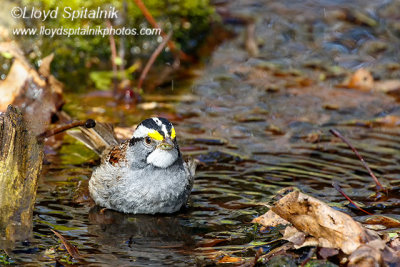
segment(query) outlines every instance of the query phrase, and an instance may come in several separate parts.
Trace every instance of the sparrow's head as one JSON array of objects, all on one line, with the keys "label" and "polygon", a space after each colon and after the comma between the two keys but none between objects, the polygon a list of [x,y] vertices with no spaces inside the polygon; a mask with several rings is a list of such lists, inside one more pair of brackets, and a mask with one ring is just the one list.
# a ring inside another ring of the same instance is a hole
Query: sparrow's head
[{"label": "sparrow's head", "polygon": [[130,142],[136,160],[142,161],[160,168],[166,168],[172,165],[178,158],[180,154],[177,143],[175,130],[171,122],[164,118],[158,117],[154,117],[142,121],[137,127]]}]

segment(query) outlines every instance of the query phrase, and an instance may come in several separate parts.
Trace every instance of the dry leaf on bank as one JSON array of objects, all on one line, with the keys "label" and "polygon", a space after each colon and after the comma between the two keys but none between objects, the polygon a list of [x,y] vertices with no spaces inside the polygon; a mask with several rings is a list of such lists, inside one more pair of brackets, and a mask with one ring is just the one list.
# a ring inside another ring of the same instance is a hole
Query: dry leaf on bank
[{"label": "dry leaf on bank", "polygon": [[360,246],[367,237],[361,225],[355,221],[348,215],[333,209],[320,200],[304,194],[298,191],[290,193],[278,201],[271,209],[282,218],[291,222],[293,226],[300,231],[307,233],[319,239],[324,239],[331,244],[326,247],[339,248],[347,254],[351,254],[356,249]]},{"label": "dry leaf on bank", "polygon": [[380,238],[376,232],[363,228],[361,224],[357,222],[348,215],[333,209],[323,202],[315,198],[302,193],[298,191],[294,191],[283,197],[272,206],[270,211],[252,221],[267,226],[275,226],[282,223],[276,216],[280,217],[293,225],[287,227],[283,233],[283,239],[288,240],[296,249],[301,247],[310,246],[316,246],[329,249],[329,253],[325,253],[325,257],[337,254],[335,249],[340,249],[346,254],[350,255],[349,260],[349,266],[380,266],[381,262],[390,263],[400,262],[399,252],[391,247],[387,246],[385,241]]}]

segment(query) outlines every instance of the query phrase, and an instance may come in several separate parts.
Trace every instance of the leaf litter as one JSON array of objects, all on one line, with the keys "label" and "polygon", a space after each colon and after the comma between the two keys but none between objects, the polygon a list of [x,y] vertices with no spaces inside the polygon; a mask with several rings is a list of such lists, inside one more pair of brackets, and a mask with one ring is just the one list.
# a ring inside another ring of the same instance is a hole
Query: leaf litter
[{"label": "leaf litter", "polygon": [[384,263],[389,264],[400,262],[400,255],[399,246],[393,246],[391,243],[398,244],[398,241],[390,240],[389,243],[381,238],[378,232],[367,229],[357,222],[350,216],[334,209],[323,202],[313,197],[296,190],[288,194],[275,203],[267,213],[253,220],[253,223],[257,223],[267,227],[275,227],[280,224],[290,224],[283,232],[283,239],[288,241],[293,245],[292,248],[297,249],[310,246],[324,248],[325,257],[331,255],[336,255],[335,251],[340,249],[346,256],[342,256],[342,263],[348,262],[349,266],[360,266],[357,264],[378,264],[377,267]]}]

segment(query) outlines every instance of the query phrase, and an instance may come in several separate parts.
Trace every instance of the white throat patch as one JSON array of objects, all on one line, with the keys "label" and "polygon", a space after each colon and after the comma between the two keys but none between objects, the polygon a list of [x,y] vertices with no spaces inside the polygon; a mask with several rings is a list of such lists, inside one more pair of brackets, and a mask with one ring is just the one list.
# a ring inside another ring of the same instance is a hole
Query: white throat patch
[{"label": "white throat patch", "polygon": [[178,157],[178,153],[176,149],[168,150],[163,150],[158,148],[151,153],[150,153],[148,157],[147,158],[147,163],[155,166],[161,168],[166,168],[170,166],[176,161]]}]

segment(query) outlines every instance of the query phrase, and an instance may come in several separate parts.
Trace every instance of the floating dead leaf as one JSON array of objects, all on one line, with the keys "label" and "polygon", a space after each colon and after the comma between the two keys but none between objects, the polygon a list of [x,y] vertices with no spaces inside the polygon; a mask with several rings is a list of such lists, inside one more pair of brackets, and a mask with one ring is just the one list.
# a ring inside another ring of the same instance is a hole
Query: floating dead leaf
[{"label": "floating dead leaf", "polygon": [[173,105],[172,104],[164,103],[154,102],[154,101],[152,102],[147,102],[139,104],[138,103],[138,108],[145,110],[152,110],[158,108],[167,108],[169,109],[173,107]]},{"label": "floating dead leaf", "polygon": [[362,245],[350,255],[349,260],[349,262],[347,266],[351,267],[355,267],[355,266],[359,267],[380,266],[384,265],[383,264],[382,254],[381,254],[380,250],[372,246],[366,245]]},{"label": "floating dead leaf", "polygon": [[82,257],[78,250],[76,246],[73,245],[67,240],[59,233],[52,229],[51,230],[60,240],[65,247],[70,256],[74,258],[74,259],[78,259],[82,258]]},{"label": "floating dead leaf", "polygon": [[289,222],[283,219],[278,215],[272,211],[270,209],[269,211],[262,215],[252,220],[252,223],[257,223],[267,227],[275,227],[279,225],[285,225],[290,224]]},{"label": "floating dead leaf", "polygon": [[273,211],[281,217],[289,222],[300,231],[307,233],[319,239],[323,239],[324,247],[339,248],[347,254],[351,254],[354,250],[358,248],[367,237],[364,230],[359,223],[355,221],[348,215],[333,209],[321,201],[298,191],[293,191],[278,201],[271,209]]},{"label": "floating dead leaf", "polygon": [[224,263],[239,263],[244,261],[244,259],[239,257],[235,257],[226,255],[224,257],[219,260],[218,261],[219,264]]},{"label": "floating dead leaf", "polygon": [[389,216],[377,215],[373,215],[364,220],[365,225],[366,224],[377,225],[383,225],[387,227],[387,228],[391,228],[400,227],[400,221],[397,219],[393,218]]},{"label": "floating dead leaf", "polygon": [[274,84],[269,84],[265,89],[266,91],[271,92],[278,92],[280,89],[281,88],[280,85]]},{"label": "floating dead leaf", "polygon": [[301,245],[305,242],[306,234],[303,232],[298,231],[295,227],[291,226],[289,226],[285,228],[283,234],[283,239],[284,239],[292,243],[296,246],[300,246]]},{"label": "floating dead leaf", "polygon": [[283,135],[284,133],[284,131],[282,129],[275,125],[271,124],[272,125],[268,125],[265,130],[266,132],[270,132],[275,135]]},{"label": "floating dead leaf", "polygon": [[326,259],[333,256],[337,255],[339,252],[339,250],[331,248],[321,248],[318,250],[318,254],[324,259]]},{"label": "floating dead leaf", "polygon": [[306,142],[311,143],[316,143],[320,142],[322,133],[320,132],[312,132],[308,134],[307,135],[304,139]]},{"label": "floating dead leaf", "polygon": [[298,77],[295,79],[298,84],[298,86],[307,87],[305,86],[310,86],[315,82],[311,79],[306,77]]},{"label": "floating dead leaf", "polygon": [[398,250],[396,250],[388,246],[386,246],[384,250],[382,252],[383,261],[384,261],[386,265],[391,266],[396,266],[396,267],[400,266],[400,251]]},{"label": "floating dead leaf", "polygon": [[374,91],[378,91],[387,93],[396,92],[400,90],[400,79],[393,79],[378,81],[374,81],[372,74],[367,70],[362,68],[359,69],[352,75],[348,78],[339,86],[342,87],[350,88],[367,91],[373,90]]},{"label": "floating dead leaf", "polygon": [[374,88],[374,80],[372,75],[368,70],[361,68],[360,68],[346,81],[343,84],[344,87],[362,90],[368,91]]},{"label": "floating dead leaf", "polygon": [[400,238],[398,237],[394,239],[390,242],[390,247],[392,248],[399,253],[400,253]]},{"label": "floating dead leaf", "polygon": [[367,224],[363,226],[367,229],[376,231],[383,230],[384,230],[388,228],[383,225],[377,224]]},{"label": "floating dead leaf", "polygon": [[[382,240],[376,232],[363,228],[359,223],[355,221],[348,215],[333,209],[321,201],[298,191],[290,191],[286,196],[279,199],[271,209],[275,214],[271,213],[267,214],[263,217],[256,218],[253,222],[270,224],[274,225],[275,221],[280,221],[274,217],[279,216],[283,219],[292,224],[283,231],[283,239],[288,240],[292,247],[296,249],[308,246],[315,246],[323,248],[320,255],[325,258],[338,254],[338,249],[342,250],[345,254],[350,254],[350,266],[378,266],[384,262],[388,264],[400,262],[400,253],[393,248],[396,244],[390,247],[386,245],[386,240]],[[379,264],[377,265],[366,265],[368,264]],[[381,220],[379,216],[374,216]]]},{"label": "floating dead leaf", "polygon": [[332,244],[324,238],[320,238],[318,239],[312,236],[308,236],[304,233],[300,231],[298,231],[295,227],[291,226],[289,226],[283,231],[283,235],[282,239],[286,240],[292,243],[293,244],[295,249],[298,249],[304,247],[320,247],[331,248]]},{"label": "floating dead leaf", "polygon": [[323,108],[327,110],[338,110],[339,108],[340,107],[336,104],[332,104],[326,103],[327,104],[323,104]]}]

